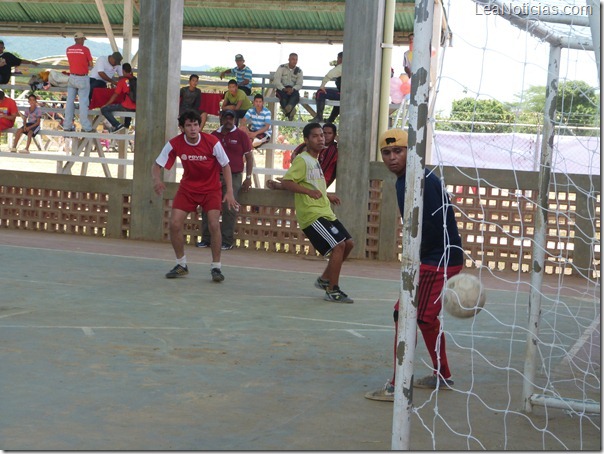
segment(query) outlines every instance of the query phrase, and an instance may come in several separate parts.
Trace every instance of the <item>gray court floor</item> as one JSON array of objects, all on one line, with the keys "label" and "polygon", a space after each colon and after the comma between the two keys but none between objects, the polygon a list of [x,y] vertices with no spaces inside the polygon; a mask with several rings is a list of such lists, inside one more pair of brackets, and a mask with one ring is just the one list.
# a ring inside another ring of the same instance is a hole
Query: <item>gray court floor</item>
[{"label": "gray court floor", "polygon": [[[0,322],[1,392],[0,449],[15,450],[389,450],[391,445],[392,404],[363,399],[364,393],[382,385],[391,374],[392,340],[392,306],[398,295],[398,264],[345,263],[341,287],[356,300],[351,306],[325,302],[312,283],[326,262],[266,253],[232,250],[223,254],[222,264],[226,279],[221,285],[210,282],[209,251],[187,247],[190,275],[184,279],[166,280],[163,275],[174,265],[170,244],[73,237],[64,235],[0,231],[0,287]],[[480,313],[476,325],[457,319],[446,325],[451,334],[448,348],[458,390],[435,393],[415,389],[414,400],[419,408],[411,438],[411,449],[562,449],[556,438],[530,428],[526,418],[482,408],[468,421],[465,409],[476,404],[473,391],[482,388],[487,399],[508,400],[510,408],[518,409],[520,395],[507,396],[506,374],[486,367],[484,374],[466,374],[472,363],[479,368],[481,359],[468,353],[468,347],[481,338],[481,349],[495,362],[511,353],[503,347],[489,315]],[[600,449],[600,431],[560,412],[534,415],[535,425],[543,424],[571,449]],[[493,289],[488,299],[498,316],[506,318],[506,289]],[[416,356],[416,375],[426,374],[428,356],[420,341]],[[523,361],[521,340],[512,348]]]}]

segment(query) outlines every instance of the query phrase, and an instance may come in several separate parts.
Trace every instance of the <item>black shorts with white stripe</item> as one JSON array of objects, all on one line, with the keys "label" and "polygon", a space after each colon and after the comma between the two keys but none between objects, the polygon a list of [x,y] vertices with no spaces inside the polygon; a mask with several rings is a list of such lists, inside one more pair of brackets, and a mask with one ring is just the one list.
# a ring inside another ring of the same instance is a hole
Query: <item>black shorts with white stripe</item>
[{"label": "black shorts with white stripe", "polygon": [[330,221],[322,217],[315,221],[309,226],[302,230],[313,246],[321,255],[325,256],[338,244],[348,239],[352,239],[349,233],[339,220]]}]

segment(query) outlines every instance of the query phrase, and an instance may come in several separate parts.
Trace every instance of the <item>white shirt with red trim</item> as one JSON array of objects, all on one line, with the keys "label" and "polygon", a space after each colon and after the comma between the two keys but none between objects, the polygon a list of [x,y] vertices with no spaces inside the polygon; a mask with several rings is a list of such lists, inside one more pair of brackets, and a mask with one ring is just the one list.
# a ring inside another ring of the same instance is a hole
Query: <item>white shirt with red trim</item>
[{"label": "white shirt with red trim", "polygon": [[169,170],[174,165],[177,155],[182,162],[184,173],[180,183],[180,188],[192,194],[207,194],[211,192],[221,190],[220,174],[221,168],[229,164],[229,160],[224,149],[219,140],[215,136],[201,132],[196,143],[192,145],[186,141],[184,133],[173,138],[166,144],[157,158],[156,163],[160,166]]}]

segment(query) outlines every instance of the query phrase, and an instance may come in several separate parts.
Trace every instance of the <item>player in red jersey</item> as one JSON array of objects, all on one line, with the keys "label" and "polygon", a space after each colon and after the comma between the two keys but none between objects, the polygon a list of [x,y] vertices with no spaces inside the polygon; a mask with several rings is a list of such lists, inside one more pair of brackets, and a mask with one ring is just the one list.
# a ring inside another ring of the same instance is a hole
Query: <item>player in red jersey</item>
[{"label": "player in red jersey", "polygon": [[[183,133],[171,139],[164,147],[154,163],[152,171],[154,190],[160,196],[166,188],[161,176],[163,168],[171,169],[178,156],[181,160],[184,171],[177,193],[173,201],[170,222],[170,238],[176,257],[176,266],[166,274],[167,279],[181,277],[189,274],[184,249],[184,222],[189,212],[195,212],[199,204],[208,215],[208,220],[211,236],[211,248],[212,254],[211,275],[214,282],[224,281],[220,261],[222,240],[219,219],[222,202],[226,203],[229,209],[238,209],[239,205],[234,198],[232,186],[232,176],[228,158],[219,140],[214,136],[201,132],[201,116],[197,111],[187,110],[180,115],[179,124]],[[221,167],[227,190],[223,198],[220,178]]]}]

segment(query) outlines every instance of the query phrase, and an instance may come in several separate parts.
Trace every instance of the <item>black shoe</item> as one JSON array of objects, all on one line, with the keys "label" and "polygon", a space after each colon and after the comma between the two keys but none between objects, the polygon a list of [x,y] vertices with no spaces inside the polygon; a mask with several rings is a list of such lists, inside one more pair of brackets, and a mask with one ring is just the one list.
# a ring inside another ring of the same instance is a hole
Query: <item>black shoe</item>
[{"label": "black shoe", "polygon": [[221,250],[229,250],[233,249],[234,246],[232,244],[230,245],[226,243],[222,243],[221,248]]},{"label": "black shoe", "polygon": [[188,273],[188,267],[185,265],[184,267],[178,264],[171,270],[171,271],[166,274],[166,278],[174,278],[183,277],[187,275]]},{"label": "black shoe", "polygon": [[112,128],[112,132],[114,133],[119,131],[124,128],[126,127],[124,125],[120,123],[116,127]]},{"label": "black shoe", "polygon": [[217,268],[212,268],[211,271],[212,280],[215,282],[220,282],[224,281],[225,277],[224,276],[221,272],[221,269]]},{"label": "black shoe", "polygon": [[329,286],[329,280],[325,280],[320,277],[318,277],[314,284],[315,287],[324,291],[327,291]]},{"label": "black shoe", "polygon": [[202,240],[203,241],[199,241],[201,242],[196,243],[196,247],[203,248],[204,248],[210,247],[210,242]]},{"label": "black shoe", "polygon": [[339,286],[334,286],[332,291],[327,289],[323,300],[341,303],[347,303],[349,304],[354,302],[347,294],[340,290]]}]

